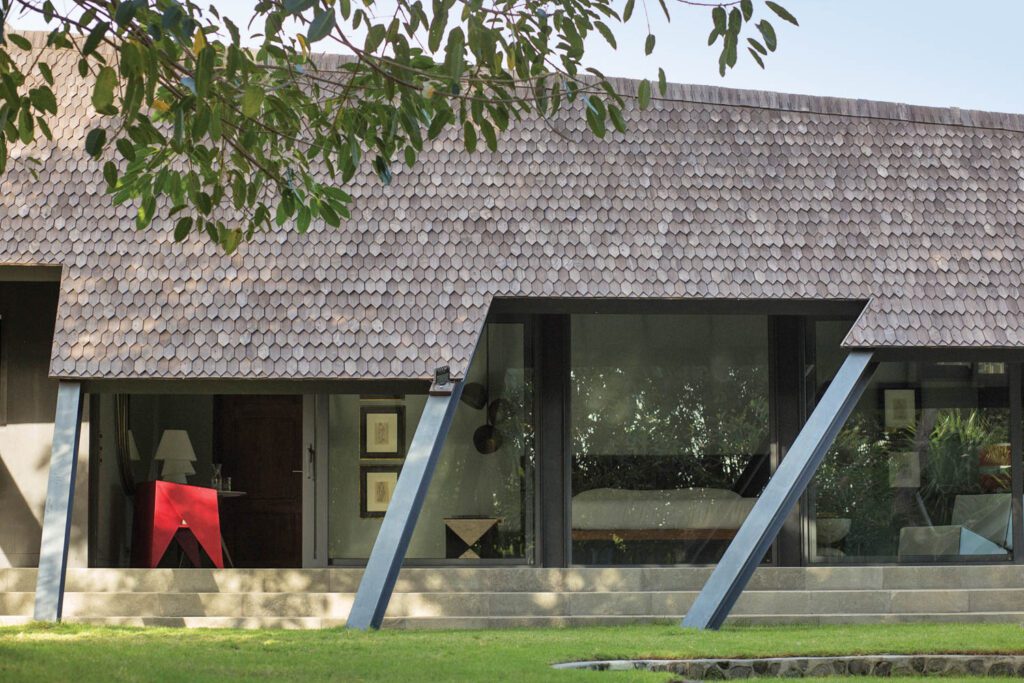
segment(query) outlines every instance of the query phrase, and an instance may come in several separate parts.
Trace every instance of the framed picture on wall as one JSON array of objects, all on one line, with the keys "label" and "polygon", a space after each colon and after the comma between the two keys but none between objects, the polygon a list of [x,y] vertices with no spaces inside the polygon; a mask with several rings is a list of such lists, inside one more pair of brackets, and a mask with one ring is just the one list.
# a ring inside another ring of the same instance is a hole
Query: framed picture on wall
[{"label": "framed picture on wall", "polygon": [[915,388],[886,388],[882,390],[884,417],[884,429],[889,430],[898,430],[916,427],[916,412],[918,407],[917,392]]},{"label": "framed picture on wall", "polygon": [[360,469],[360,517],[365,518],[384,517],[397,484],[399,473],[401,469],[401,465],[362,465]]},{"label": "framed picture on wall", "polygon": [[891,452],[889,464],[889,485],[893,488],[911,488],[916,489],[921,486],[921,471],[919,454],[915,451]]},{"label": "framed picture on wall", "polygon": [[360,454],[361,458],[400,459],[405,458],[405,406],[362,406],[361,411],[360,442]]}]

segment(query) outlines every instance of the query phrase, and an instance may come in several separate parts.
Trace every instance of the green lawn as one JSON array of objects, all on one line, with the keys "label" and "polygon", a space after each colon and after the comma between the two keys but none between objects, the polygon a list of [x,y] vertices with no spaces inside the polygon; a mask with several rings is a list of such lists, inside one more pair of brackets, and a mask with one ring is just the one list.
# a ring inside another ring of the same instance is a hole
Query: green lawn
[{"label": "green lawn", "polygon": [[342,630],[312,631],[270,631],[109,628],[66,625],[0,628],[0,681],[216,681],[242,678],[281,681],[534,681],[591,682],[666,681],[670,676],[646,672],[553,671],[547,665],[559,661],[600,658],[797,655],[875,653],[950,653],[973,652],[1024,653],[1024,629],[1019,625],[922,625],[732,628],[717,632],[688,632],[672,626],[431,632],[413,631],[350,632]]}]

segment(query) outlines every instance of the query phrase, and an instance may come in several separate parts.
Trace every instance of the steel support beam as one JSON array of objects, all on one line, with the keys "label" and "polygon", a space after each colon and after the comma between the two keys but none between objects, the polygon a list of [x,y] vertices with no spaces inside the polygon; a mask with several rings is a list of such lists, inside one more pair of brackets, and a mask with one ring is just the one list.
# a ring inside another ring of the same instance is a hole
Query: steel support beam
[{"label": "steel support beam", "polygon": [[77,382],[61,381],[59,385],[47,492],[44,513],[35,599],[34,618],[40,621],[56,622],[61,620],[70,536],[80,437],[83,399],[82,385]]},{"label": "steel support beam", "polygon": [[869,383],[876,366],[871,351],[851,351],[747,517],[682,622],[683,627],[701,629],[719,629],[723,623],[802,494]]},{"label": "steel support beam", "polygon": [[361,630],[380,628],[413,533],[431,480],[462,392],[462,382],[448,380],[439,373],[439,380],[432,386],[393,494],[364,572],[347,623],[347,627]]}]

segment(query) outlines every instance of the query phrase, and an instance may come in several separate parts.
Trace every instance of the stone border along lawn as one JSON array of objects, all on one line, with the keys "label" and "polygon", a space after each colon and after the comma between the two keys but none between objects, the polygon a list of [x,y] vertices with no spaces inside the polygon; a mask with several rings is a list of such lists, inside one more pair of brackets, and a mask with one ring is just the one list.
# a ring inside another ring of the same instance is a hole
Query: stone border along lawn
[{"label": "stone border along lawn", "polygon": [[714,680],[771,677],[869,676],[880,677],[925,675],[930,676],[985,676],[1024,677],[1024,655],[885,655],[794,657],[735,659],[716,658],[669,660],[649,659],[554,663],[553,668],[563,670],[621,671],[636,670],[673,673],[689,680]]}]

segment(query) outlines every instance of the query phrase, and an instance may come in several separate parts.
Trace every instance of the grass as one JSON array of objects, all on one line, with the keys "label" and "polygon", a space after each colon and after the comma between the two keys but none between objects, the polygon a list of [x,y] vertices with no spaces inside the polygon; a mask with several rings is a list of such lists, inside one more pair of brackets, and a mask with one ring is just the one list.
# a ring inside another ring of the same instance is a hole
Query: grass
[{"label": "grass", "polygon": [[0,681],[150,681],[220,681],[237,679],[277,681],[534,681],[621,683],[625,681],[664,682],[671,676],[648,672],[553,671],[548,664],[560,661],[614,658],[678,658],[708,656],[758,656],[902,653],[1024,653],[1024,630],[1020,625],[968,624],[885,625],[808,627],[735,627],[716,632],[689,632],[670,626],[472,631],[385,631],[366,633],[337,630],[313,631],[268,631],[93,627],[76,625],[0,627]]}]

